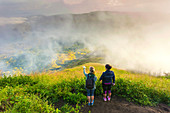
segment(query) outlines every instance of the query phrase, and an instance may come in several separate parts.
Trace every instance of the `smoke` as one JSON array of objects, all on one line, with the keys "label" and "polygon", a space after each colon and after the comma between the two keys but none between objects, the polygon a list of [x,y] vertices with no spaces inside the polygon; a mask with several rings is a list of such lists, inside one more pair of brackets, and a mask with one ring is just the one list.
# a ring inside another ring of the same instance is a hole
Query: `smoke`
[{"label": "smoke", "polygon": [[[69,14],[52,16],[35,16],[27,18],[25,22],[20,24],[10,25],[6,25],[6,27],[0,27],[1,35],[0,34],[1,49],[0,51],[1,55],[10,56],[16,60],[17,67],[23,67],[27,74],[32,71],[42,70],[48,68],[49,64],[51,63],[52,59],[56,59],[56,55],[62,51],[64,46],[70,46],[77,42],[83,43],[83,45],[93,52],[98,52],[95,54],[100,54],[102,53],[105,58],[105,63],[109,63],[116,67],[134,71],[152,73],[152,74],[156,73],[159,74],[163,72],[170,72],[170,51],[169,53],[170,45],[169,46],[170,38],[170,34],[168,31],[170,23],[167,21],[170,19],[166,19],[153,18],[153,16],[133,14],[129,13],[97,12],[73,15]],[[15,67],[7,66],[6,62],[11,59],[1,59],[0,64],[0,70],[5,71],[10,71]]]},{"label": "smoke", "polygon": [[[140,20],[141,18],[139,15],[133,16],[131,14],[130,18],[126,18],[126,20],[122,20],[119,16],[119,20],[115,20],[116,23],[120,23],[119,24],[118,28],[123,27],[116,32],[114,32],[117,28],[114,29],[113,32],[106,34],[103,35],[103,39],[98,42],[103,45],[107,48],[108,51],[105,58],[106,63],[110,63],[117,67],[130,70],[137,72],[149,73],[155,75],[163,75],[164,72],[168,73],[169,71],[170,73],[170,58],[169,60],[170,54],[169,50],[170,48],[170,44],[169,46],[170,39],[169,24],[170,26],[169,17],[165,16],[162,16],[160,20],[159,17],[160,15],[149,16],[147,15],[142,15],[142,21]],[[139,16],[140,17],[134,18],[137,16]],[[103,14],[102,17],[100,18],[103,18]]]},{"label": "smoke", "polygon": [[170,64],[169,66],[170,60],[169,61],[170,54],[169,50],[170,46],[169,44],[170,38],[169,39],[170,34],[168,31],[168,27],[161,26],[157,26],[153,25],[150,29],[143,27],[144,31],[136,31],[135,30],[136,34],[130,34],[114,36],[112,37],[118,37],[114,39],[115,40],[110,39],[110,42],[106,42],[106,46],[109,51],[107,56],[106,58],[106,62],[110,62],[117,67],[140,72],[145,72],[153,74],[160,75],[165,72],[169,72]]}]

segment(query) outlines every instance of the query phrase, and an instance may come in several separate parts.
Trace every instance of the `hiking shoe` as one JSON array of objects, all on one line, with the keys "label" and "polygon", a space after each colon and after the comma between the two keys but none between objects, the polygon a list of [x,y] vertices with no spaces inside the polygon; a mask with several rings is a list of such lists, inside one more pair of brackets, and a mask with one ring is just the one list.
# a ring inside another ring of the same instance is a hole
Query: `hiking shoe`
[{"label": "hiking shoe", "polygon": [[107,98],[109,102],[111,99],[108,95]]},{"label": "hiking shoe", "polygon": [[88,106],[90,106],[92,104],[88,102]]},{"label": "hiking shoe", "polygon": [[91,106],[95,105],[94,104],[94,99],[93,102],[92,101]]},{"label": "hiking shoe", "polygon": [[103,98],[106,103],[107,100],[104,96]]}]

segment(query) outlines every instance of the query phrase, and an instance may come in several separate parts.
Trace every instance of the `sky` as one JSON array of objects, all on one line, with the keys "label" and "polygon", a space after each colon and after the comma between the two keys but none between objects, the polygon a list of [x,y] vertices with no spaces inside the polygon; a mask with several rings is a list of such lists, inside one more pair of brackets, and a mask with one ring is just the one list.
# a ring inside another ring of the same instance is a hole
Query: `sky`
[{"label": "sky", "polygon": [[170,7],[170,0],[123,0],[0,0],[0,17],[21,17],[35,15],[50,15],[66,13],[81,13],[95,11],[116,11],[127,12],[125,11],[132,12],[144,12],[151,13],[149,12],[157,13],[161,13],[170,14],[169,5]]},{"label": "sky", "polygon": [[150,15],[153,13],[159,14],[170,15],[170,0],[120,0],[0,0],[0,27],[1,25],[12,24],[21,23],[25,21],[26,17],[38,15],[46,15],[46,16],[50,15],[54,15],[68,13],[66,14],[85,13],[95,11],[108,11],[125,12],[146,13]]}]

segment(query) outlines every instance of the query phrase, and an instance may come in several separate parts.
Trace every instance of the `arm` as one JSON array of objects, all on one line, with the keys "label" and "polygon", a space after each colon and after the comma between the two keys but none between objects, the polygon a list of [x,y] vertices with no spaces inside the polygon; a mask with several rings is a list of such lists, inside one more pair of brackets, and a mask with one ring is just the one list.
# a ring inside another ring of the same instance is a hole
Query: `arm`
[{"label": "arm", "polygon": [[113,79],[113,85],[115,85],[115,75],[113,71],[113,76],[112,81]]},{"label": "arm", "polygon": [[95,75],[94,79],[95,83],[97,81],[97,77]]},{"label": "arm", "polygon": [[88,74],[86,72],[86,67],[83,67],[83,72],[86,77],[87,77]]},{"label": "arm", "polygon": [[103,72],[100,78],[100,81],[104,79],[103,78],[104,72]]}]

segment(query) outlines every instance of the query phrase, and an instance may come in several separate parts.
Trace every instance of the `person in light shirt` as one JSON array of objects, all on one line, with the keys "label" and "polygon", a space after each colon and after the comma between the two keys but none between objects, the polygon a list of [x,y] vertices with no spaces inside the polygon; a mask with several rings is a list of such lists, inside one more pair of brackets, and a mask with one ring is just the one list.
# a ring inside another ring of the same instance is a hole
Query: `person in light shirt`
[{"label": "person in light shirt", "polygon": [[96,88],[95,83],[97,81],[97,77],[95,75],[95,71],[94,67],[91,66],[89,69],[90,72],[87,74],[86,72],[86,68],[87,67],[83,66],[83,72],[86,77],[86,81],[87,80],[89,76],[90,77],[94,80],[94,87],[92,89],[88,89],[86,86],[87,94],[88,104],[89,106],[93,106],[94,102],[94,92]]}]

